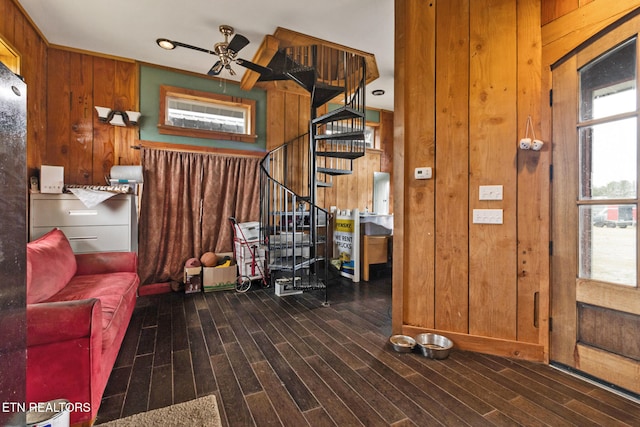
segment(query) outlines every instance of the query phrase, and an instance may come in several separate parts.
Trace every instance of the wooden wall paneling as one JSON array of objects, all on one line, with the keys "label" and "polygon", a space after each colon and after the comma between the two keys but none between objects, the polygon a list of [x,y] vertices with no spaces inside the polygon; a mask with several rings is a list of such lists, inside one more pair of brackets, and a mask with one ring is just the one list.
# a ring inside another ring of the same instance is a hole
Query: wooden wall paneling
[{"label": "wooden wall paneling", "polygon": [[21,68],[20,73],[26,82],[29,101],[27,107],[28,120],[27,137],[28,144],[27,151],[27,166],[29,176],[37,175],[37,170],[45,157],[46,147],[46,127],[47,117],[46,113],[47,47],[43,39],[19,7],[11,0],[0,0],[0,35],[6,39],[18,52],[21,56]]},{"label": "wooden wall paneling", "polygon": [[15,6],[12,1],[8,0],[3,0],[3,8],[1,16],[3,25],[2,32],[4,36],[14,40],[17,39],[15,32],[15,25],[17,20],[20,19],[20,14]]},{"label": "wooden wall paneling", "polygon": [[281,145],[285,142],[285,138],[284,134],[285,130],[284,114],[285,108],[285,99],[284,92],[276,90],[267,90],[267,122],[266,145],[266,149],[270,151]]},{"label": "wooden wall paneling", "polygon": [[[386,110],[381,110],[381,121],[379,126],[381,155],[380,162],[380,171],[389,173],[390,177],[390,181],[392,184],[394,177],[393,168],[394,146],[393,142],[394,130],[394,113]],[[390,186],[389,203],[389,213],[393,213],[393,186]]]},{"label": "wooden wall paneling", "polygon": [[71,129],[69,144],[70,151],[65,163],[65,183],[74,184],[93,184],[93,116],[94,112],[93,93],[93,57],[84,54],[70,53],[70,120],[67,124]]},{"label": "wooden wall paneling", "polygon": [[[71,52],[54,49],[49,49],[48,53],[47,86],[47,134],[46,155],[43,163],[49,165],[66,166],[68,157],[71,150],[70,142],[71,138],[71,130],[69,125],[71,121],[70,114],[71,94],[70,81],[71,69],[70,62]],[[66,167],[65,172],[65,182],[70,182],[67,175],[70,171]]]},{"label": "wooden wall paneling", "polygon": [[374,151],[367,156],[369,165],[367,175],[365,178],[366,185],[366,204],[371,212],[373,211],[373,177],[375,172],[380,172],[381,155],[381,151]]},{"label": "wooden wall paneling", "polygon": [[[331,194],[331,188],[322,187],[318,187],[317,191],[316,196],[317,205],[324,209],[328,210],[331,205],[331,201],[328,199]],[[323,115],[328,112],[328,104],[325,104],[317,109],[316,116],[318,117]]]},{"label": "wooden wall paneling", "polygon": [[362,157],[354,160],[353,163],[354,173],[353,177],[355,180],[356,188],[354,194],[356,200],[351,201],[353,208],[358,208],[362,213],[367,207],[371,212],[372,206],[368,202],[369,197],[367,197],[368,185],[367,187],[368,177],[370,173],[372,178],[372,172],[370,172],[370,161],[371,153],[367,153]]},{"label": "wooden wall paneling", "polygon": [[579,8],[581,0],[541,0],[541,11],[540,15],[542,24],[545,24],[566,14]]},{"label": "wooden wall paneling", "polygon": [[[114,142],[115,138],[116,126],[99,121],[97,113],[94,108],[92,112],[93,120],[93,151],[92,178],[93,184],[101,184],[105,182],[105,176],[109,175],[111,166],[113,166],[115,157]],[[100,106],[115,109],[114,98],[116,71],[115,73],[116,63],[114,60],[100,57],[95,57],[93,66],[94,82],[93,92],[94,106]]]},{"label": "wooden wall paneling", "polygon": [[[115,60],[115,92],[116,98],[114,104],[118,110],[124,111],[128,110],[139,111],[139,68],[137,64],[130,62]],[[141,163],[140,151],[132,148],[136,143],[139,138],[139,130],[138,126],[118,127],[115,132],[114,147],[114,164],[125,165],[136,165]],[[110,166],[106,169],[107,164],[103,165],[102,173],[107,174],[110,172]],[[94,78],[98,80],[102,77],[97,75]]]},{"label": "wooden wall paneling", "polygon": [[[298,131],[298,135],[308,134],[310,130],[309,125],[311,117],[311,100],[310,96],[300,95],[302,96],[298,96],[299,100],[299,112]],[[310,177],[307,171],[310,171],[309,156],[309,150],[311,149],[309,135],[306,138],[307,149],[300,165],[296,165],[298,168],[303,168],[298,170],[298,175],[300,170],[304,171],[301,178],[302,182],[301,181],[302,190],[300,194],[309,196],[309,181]]]},{"label": "wooden wall paneling", "polygon": [[[290,141],[300,135],[299,129],[300,105],[299,95],[287,93],[285,95],[285,119],[284,121],[285,127],[284,131],[285,143]],[[296,160],[288,162],[287,169],[287,178],[289,185],[294,191],[299,192],[301,185],[299,176],[296,172],[298,167],[302,167],[302,160],[299,152],[292,157]]]},{"label": "wooden wall paneling", "polygon": [[335,189],[335,206],[342,210],[350,208],[351,205],[349,193],[349,180],[350,176],[338,176],[333,176],[333,185]]},{"label": "wooden wall paneling", "polygon": [[36,170],[42,164],[46,154],[47,132],[47,65],[48,61],[47,46],[38,33],[30,26],[25,26],[24,41],[24,51],[21,72],[28,86],[28,103],[27,107],[28,115],[27,138],[27,169],[29,176],[37,175]]},{"label": "wooden wall paneling", "polygon": [[[470,258],[469,291],[469,334],[515,340],[516,336],[517,307],[516,270],[516,183],[515,170],[517,129],[515,112],[517,92],[516,67],[516,1],[504,1],[483,0],[470,2],[470,99],[469,104],[470,120],[470,210],[478,208],[503,209],[503,225],[474,224],[470,222],[469,251]],[[479,201],[479,185],[503,185],[503,201]]]},{"label": "wooden wall paneling", "polygon": [[438,3],[436,23],[437,40],[436,53],[436,127],[437,155],[435,161],[434,177],[437,189],[435,206],[436,240],[435,261],[436,269],[435,290],[436,296],[435,313],[435,328],[443,330],[464,333],[468,332],[469,315],[468,310],[469,302],[468,298],[469,260],[468,250],[469,228],[469,103],[469,0],[454,0]]},{"label": "wooden wall paneling", "polygon": [[[517,246],[518,283],[517,304],[517,340],[533,343],[546,343],[548,339],[547,315],[548,311],[548,283],[549,259],[548,255],[549,191],[549,169],[550,143],[539,152],[528,150],[517,150],[518,165],[517,196]],[[517,49],[518,55],[517,64],[518,82],[517,105],[517,135],[524,136],[527,116],[531,116],[536,136],[542,139],[542,132],[540,127],[542,98],[541,93],[541,78],[542,64],[539,3],[534,2],[517,2]],[[546,332],[542,326],[547,326]],[[544,304],[539,303],[542,298]]]},{"label": "wooden wall paneling", "polygon": [[[360,176],[367,173],[366,172],[367,165],[366,160],[358,159],[353,161],[352,167],[354,172],[353,174],[344,176],[344,177],[348,183],[348,189],[346,195],[348,196],[346,201],[349,203],[344,206],[350,209],[358,208],[358,209],[362,210],[360,190]],[[358,160],[364,160],[359,163]]]},{"label": "wooden wall paneling", "polygon": [[[394,181],[395,217],[396,226],[394,239],[399,244],[394,244],[394,292],[402,292],[402,323],[429,328],[434,327],[434,257],[434,210],[435,190],[434,180],[414,180],[413,175],[414,167],[433,166],[435,153],[435,113],[434,109],[435,89],[435,43],[436,3],[415,0],[396,1],[396,29],[400,31],[397,35],[396,64],[396,77],[399,81],[395,88],[395,109],[402,112],[396,116],[394,146],[394,170],[397,174]],[[394,299],[394,311],[398,309]]]},{"label": "wooden wall paneling", "polygon": [[402,0],[394,0],[394,25],[395,29],[394,46],[394,111],[393,134],[393,167],[394,175],[391,186],[394,197],[393,201],[394,223],[394,242],[392,256],[392,266],[393,270],[392,281],[392,333],[397,334],[402,333],[404,323],[405,299],[408,292],[405,283],[406,277],[404,260],[405,244],[404,183],[405,169],[404,165],[405,149],[405,119],[406,98],[405,94],[406,78],[407,31],[405,27],[405,23],[409,15],[406,3]]}]

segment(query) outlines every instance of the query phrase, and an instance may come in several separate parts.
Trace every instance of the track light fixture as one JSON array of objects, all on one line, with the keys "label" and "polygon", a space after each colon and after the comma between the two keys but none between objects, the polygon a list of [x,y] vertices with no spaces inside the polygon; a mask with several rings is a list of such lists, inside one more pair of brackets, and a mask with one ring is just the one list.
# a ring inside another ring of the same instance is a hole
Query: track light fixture
[{"label": "track light fixture", "polygon": [[136,111],[114,111],[107,107],[94,106],[97,111],[99,120],[106,123],[117,126],[137,125],[141,117],[141,113]]}]

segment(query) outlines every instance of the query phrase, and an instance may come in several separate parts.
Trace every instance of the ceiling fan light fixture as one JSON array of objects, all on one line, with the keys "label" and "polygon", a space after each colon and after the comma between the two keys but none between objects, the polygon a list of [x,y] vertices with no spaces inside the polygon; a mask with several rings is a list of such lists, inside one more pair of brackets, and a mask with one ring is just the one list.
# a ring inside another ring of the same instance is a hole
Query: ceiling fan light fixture
[{"label": "ceiling fan light fixture", "polygon": [[[178,41],[174,41],[164,38],[157,38],[156,43],[163,49],[171,50],[177,47],[182,47],[218,56],[218,60],[206,74],[210,76],[218,76],[225,68],[231,76],[235,76],[236,72],[231,67],[232,63],[236,63],[252,71],[262,74],[269,74],[273,71],[270,69],[243,59],[237,58],[238,52],[250,43],[248,39],[240,34],[234,34],[234,28],[227,25],[220,25],[219,29],[224,37],[224,41],[216,43],[211,50],[191,45]],[[233,39],[229,39],[233,34]]]},{"label": "ceiling fan light fixture", "polygon": [[176,46],[174,42],[168,39],[164,38],[160,38],[156,40],[157,45],[160,47],[167,50],[171,50],[175,49]]}]

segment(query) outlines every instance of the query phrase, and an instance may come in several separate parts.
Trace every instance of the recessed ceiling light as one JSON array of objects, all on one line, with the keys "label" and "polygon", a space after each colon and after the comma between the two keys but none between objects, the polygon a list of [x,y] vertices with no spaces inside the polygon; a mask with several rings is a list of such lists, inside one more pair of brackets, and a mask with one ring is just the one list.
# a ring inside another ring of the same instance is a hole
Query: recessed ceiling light
[{"label": "recessed ceiling light", "polygon": [[385,91],[381,89],[377,89],[370,92],[375,96],[380,96],[385,94]]},{"label": "recessed ceiling light", "polygon": [[171,50],[175,48],[176,46],[171,40],[160,38],[161,39],[157,39],[156,42],[160,47],[164,49]]}]

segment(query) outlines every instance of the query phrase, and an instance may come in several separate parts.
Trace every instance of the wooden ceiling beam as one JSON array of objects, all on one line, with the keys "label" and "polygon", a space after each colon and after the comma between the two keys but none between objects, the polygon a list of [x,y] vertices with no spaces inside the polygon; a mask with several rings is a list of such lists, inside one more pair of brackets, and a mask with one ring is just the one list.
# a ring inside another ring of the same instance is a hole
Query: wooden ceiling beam
[{"label": "wooden ceiling beam", "polygon": [[[252,60],[253,63],[266,67],[279,49],[279,41],[274,36],[266,35]],[[257,72],[247,69],[241,80],[240,87],[244,90],[251,90],[257,82],[260,76],[261,75]]]},{"label": "wooden ceiling beam", "polygon": [[[366,82],[367,84],[375,80],[380,76],[374,54],[369,53],[314,37],[308,35],[284,28],[278,26],[273,35],[266,35],[252,60],[252,62],[262,66],[267,66],[279,48],[294,46],[305,46],[320,45],[355,54],[364,57],[366,62]],[[266,89],[273,88],[300,93],[305,93],[304,89],[302,89],[295,83],[286,81],[268,82],[257,82],[261,74],[247,69],[241,80],[240,87],[244,90],[250,90],[256,86]]]}]

